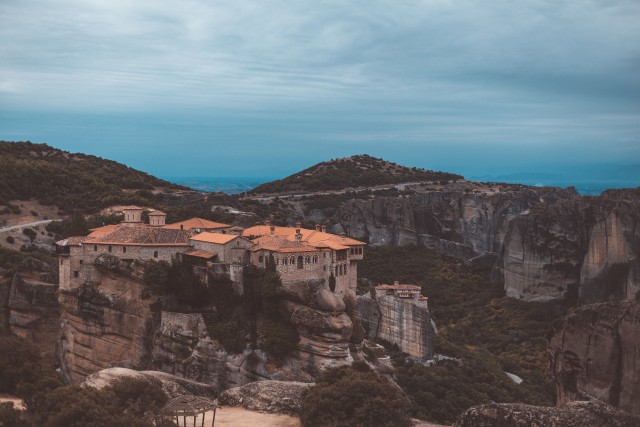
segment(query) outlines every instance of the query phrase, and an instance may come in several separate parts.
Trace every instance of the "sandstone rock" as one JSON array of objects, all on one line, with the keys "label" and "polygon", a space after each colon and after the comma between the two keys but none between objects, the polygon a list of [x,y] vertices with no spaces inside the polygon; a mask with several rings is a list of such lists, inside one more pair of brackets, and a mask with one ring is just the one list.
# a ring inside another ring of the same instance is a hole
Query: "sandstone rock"
[{"label": "sandstone rock", "polygon": [[491,404],[476,406],[465,411],[455,423],[453,427],[529,427],[533,426],[541,427],[640,427],[640,418],[631,415],[604,403],[596,401],[588,402],[572,402],[560,407],[541,407],[522,404]]},{"label": "sandstone rock", "polygon": [[302,401],[304,394],[311,384],[298,382],[270,381],[260,381],[247,384],[241,387],[232,388],[227,390],[220,395],[218,399],[218,403],[223,406],[241,406],[248,410],[271,413],[278,413],[299,416],[302,408]]},{"label": "sandstone rock", "polygon": [[59,333],[60,312],[56,294],[58,289],[57,280],[57,268],[34,258],[27,258],[19,267],[13,278],[0,278],[0,324],[8,332],[25,338],[38,346],[45,363],[53,365],[55,361],[55,347]]},{"label": "sandstone rock", "polygon": [[247,350],[243,353],[234,355],[227,352],[222,345],[208,335],[204,321],[200,313],[174,313],[164,311],[162,315],[160,324],[155,336],[150,365],[154,369],[170,373],[177,376],[213,385],[219,391],[256,381],[271,378],[272,373],[267,370],[267,358],[265,354],[259,351]]},{"label": "sandstone rock", "polygon": [[138,371],[125,368],[111,368],[99,371],[85,378],[81,385],[97,388],[101,388],[107,386],[116,380],[124,378],[130,378],[141,379],[161,386],[166,395],[170,398],[182,395],[191,395],[215,398],[218,394],[215,388],[208,384],[200,383],[168,374],[164,372],[154,371]]},{"label": "sandstone rock", "polygon": [[593,397],[609,403],[633,414],[640,415],[640,335],[640,302],[619,302],[588,305],[576,309],[574,313],[566,317],[561,325],[557,327],[549,346],[552,373],[555,380],[557,401],[561,403]]},{"label": "sandstone rock", "polygon": [[347,306],[341,298],[326,288],[322,281],[314,280],[285,284],[277,291],[280,299],[279,311],[297,330],[300,337],[296,350],[292,356],[287,358],[286,366],[295,372],[301,371],[314,376],[321,372],[326,368],[350,363],[354,360],[351,352],[350,343],[353,332],[353,323],[350,317],[346,312]]},{"label": "sandstone rock", "polygon": [[358,314],[365,329],[369,339],[381,339],[393,344],[397,344],[400,349],[414,357],[423,358],[431,358],[433,354],[433,337],[435,333],[430,315],[427,307],[411,300],[404,300],[391,295],[384,295],[376,296],[374,300],[369,294],[358,297]]},{"label": "sandstone rock", "polygon": [[[144,368],[150,357],[152,338],[160,317],[161,301],[159,297],[149,295],[147,286],[140,280],[129,274],[124,274],[118,263],[105,263],[99,268],[91,268],[83,286],[77,289],[59,290],[59,300],[61,311],[61,329],[57,351],[61,371],[66,381],[76,383],[93,373],[111,367]],[[119,268],[106,268],[110,265]]]}]

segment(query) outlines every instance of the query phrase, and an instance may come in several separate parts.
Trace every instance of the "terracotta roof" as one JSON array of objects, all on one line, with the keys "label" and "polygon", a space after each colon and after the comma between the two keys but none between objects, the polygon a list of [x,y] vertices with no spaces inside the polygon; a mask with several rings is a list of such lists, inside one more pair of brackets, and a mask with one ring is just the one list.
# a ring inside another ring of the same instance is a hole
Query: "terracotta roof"
[{"label": "terracotta roof", "polygon": [[90,230],[91,232],[88,236],[88,237],[95,238],[101,237],[114,231],[119,225],[115,224],[117,225],[108,225],[100,227]]},{"label": "terracotta roof", "polygon": [[207,232],[202,232],[192,237],[191,240],[199,241],[203,242],[219,244],[225,244],[239,237],[239,236],[231,234],[226,234]]},{"label": "terracotta roof", "polygon": [[148,216],[166,216],[167,214],[163,212],[158,210],[156,210],[149,212]]},{"label": "terracotta roof", "polygon": [[186,230],[195,229],[214,229],[229,228],[230,225],[207,220],[200,218],[192,218],[187,220],[166,225],[160,228],[171,229],[180,229],[181,227]]},{"label": "terracotta roof", "polygon": [[314,252],[318,250],[314,247],[303,242],[298,243],[279,236],[262,236],[251,241],[255,244],[251,250],[251,251],[266,250],[278,252]]},{"label": "terracotta roof", "polygon": [[138,245],[189,246],[189,232],[185,230],[170,230],[154,227],[136,226],[118,225],[112,232],[102,234],[98,236],[90,235],[92,238],[91,243],[96,244],[117,244]]},{"label": "terracotta roof", "polygon": [[[337,235],[320,231],[300,228],[300,232],[302,235],[302,241],[309,245],[317,248],[324,247],[328,247],[335,250],[347,249],[352,246],[364,246],[366,243],[347,237],[343,238]],[[274,229],[273,235],[279,237],[294,241],[297,228],[291,227],[283,227],[275,226],[258,225],[248,228],[243,231],[243,236],[247,237],[252,236],[271,236],[271,227]]]},{"label": "terracotta roof", "polygon": [[129,205],[131,206],[124,206],[120,209],[125,210],[142,210],[143,208],[133,205]]},{"label": "terracotta roof", "polygon": [[214,253],[198,250],[189,250],[191,251],[184,252],[183,255],[187,255],[189,256],[207,259],[210,259],[215,257],[218,256]]}]

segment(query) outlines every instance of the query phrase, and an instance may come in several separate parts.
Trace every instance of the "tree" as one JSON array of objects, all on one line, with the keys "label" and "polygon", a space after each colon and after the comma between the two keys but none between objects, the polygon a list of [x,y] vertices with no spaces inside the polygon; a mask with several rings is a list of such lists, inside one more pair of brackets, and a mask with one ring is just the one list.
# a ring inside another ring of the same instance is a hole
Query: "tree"
[{"label": "tree", "polygon": [[345,366],[329,369],[317,379],[316,385],[309,388],[303,399],[301,418],[303,427],[356,427],[360,426],[381,427],[407,427],[411,425],[409,414],[409,401],[398,389],[386,380],[379,377],[363,362],[355,362],[349,367]]}]

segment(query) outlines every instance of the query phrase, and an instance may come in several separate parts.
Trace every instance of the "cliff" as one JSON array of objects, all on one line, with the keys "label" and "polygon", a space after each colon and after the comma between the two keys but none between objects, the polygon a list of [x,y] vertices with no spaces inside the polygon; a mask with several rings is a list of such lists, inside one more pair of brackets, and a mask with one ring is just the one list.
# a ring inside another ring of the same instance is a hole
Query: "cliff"
[{"label": "cliff", "polygon": [[23,337],[34,343],[40,350],[44,363],[53,365],[55,358],[54,349],[58,338],[60,314],[56,293],[58,288],[57,281],[57,264],[51,265],[33,258],[27,258],[20,266],[12,278],[0,278],[0,320],[3,328],[10,333]]},{"label": "cliff", "polygon": [[155,328],[160,319],[161,301],[159,297],[151,295],[148,288],[141,280],[142,270],[139,266],[126,264],[111,256],[103,256],[96,260],[97,265],[85,269],[87,278],[83,285],[76,289],[62,289],[58,292],[61,312],[61,326],[57,352],[61,371],[66,381],[76,383],[82,380],[87,376],[103,369],[116,366],[137,369],[143,369],[149,361]]},{"label": "cliff", "polygon": [[393,344],[397,344],[401,351],[405,352],[414,357],[429,359],[433,356],[433,337],[435,333],[430,315],[426,305],[408,300],[404,300],[391,295],[384,295],[373,298],[369,294],[358,297],[357,306],[360,319],[369,339],[380,339]]},{"label": "cliff", "polygon": [[425,186],[406,187],[410,194],[394,197],[353,198],[341,203],[330,218],[334,222],[333,231],[344,230],[355,238],[368,241],[374,245],[424,245],[447,255],[463,260],[489,253],[494,254],[493,279],[503,281],[508,296],[530,301],[568,299],[585,303],[633,299],[640,290],[640,190],[621,190],[604,192],[601,197],[580,197],[572,189],[546,188],[458,182],[436,188]]},{"label": "cliff", "polygon": [[555,379],[557,402],[562,403],[589,398],[596,398],[634,414],[640,415],[640,327],[640,302],[623,302],[586,305],[577,309],[558,326],[549,344],[550,364],[552,374]]}]

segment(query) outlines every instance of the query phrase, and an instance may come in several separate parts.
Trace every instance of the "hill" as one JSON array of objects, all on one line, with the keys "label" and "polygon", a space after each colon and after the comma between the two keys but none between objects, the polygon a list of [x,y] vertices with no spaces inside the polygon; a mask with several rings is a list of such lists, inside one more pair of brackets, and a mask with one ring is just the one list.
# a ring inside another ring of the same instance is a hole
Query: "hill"
[{"label": "hill", "polygon": [[0,212],[18,209],[10,205],[10,201],[34,199],[45,205],[55,205],[63,211],[77,211],[89,214],[109,205],[135,203],[146,204],[155,197],[152,191],[160,190],[165,191],[189,190],[185,187],[179,186],[157,178],[119,163],[94,156],[63,151],[44,144],[36,144],[29,142],[14,142],[0,141]]},{"label": "hill", "polygon": [[442,172],[431,171],[418,168],[410,168],[364,154],[319,163],[311,167],[283,179],[263,184],[253,189],[250,193],[254,194],[267,193],[280,193],[301,191],[305,192],[309,191],[338,190],[353,187],[368,187],[387,184],[422,181],[445,181],[463,179],[460,175]]}]

